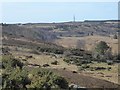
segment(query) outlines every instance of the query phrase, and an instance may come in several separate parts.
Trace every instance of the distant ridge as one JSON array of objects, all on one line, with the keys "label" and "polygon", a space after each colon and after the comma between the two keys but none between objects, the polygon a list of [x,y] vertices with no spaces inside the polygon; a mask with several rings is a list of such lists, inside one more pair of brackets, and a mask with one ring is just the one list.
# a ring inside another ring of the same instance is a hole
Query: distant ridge
[{"label": "distant ridge", "polygon": [[120,22],[120,20],[86,20],[83,22]]},{"label": "distant ridge", "polygon": [[[26,25],[39,24],[57,24],[70,23],[74,23],[87,22],[120,22],[120,20],[85,20],[83,21],[74,21],[76,22],[71,21],[57,22],[42,22],[44,23],[40,22],[41,23],[38,22],[34,23],[36,22],[32,23],[33,22],[25,23],[12,23],[14,25],[19,24],[17,25],[23,24],[21,25]],[[8,24],[9,26],[10,23],[0,23],[0,25],[4,24]]]}]

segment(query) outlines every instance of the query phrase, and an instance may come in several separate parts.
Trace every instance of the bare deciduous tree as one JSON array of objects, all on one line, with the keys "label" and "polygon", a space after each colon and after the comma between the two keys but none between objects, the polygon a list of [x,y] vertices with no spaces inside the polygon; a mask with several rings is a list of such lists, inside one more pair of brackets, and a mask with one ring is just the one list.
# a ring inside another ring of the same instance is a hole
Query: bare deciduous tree
[{"label": "bare deciduous tree", "polygon": [[76,48],[82,49],[86,49],[85,48],[86,43],[85,40],[78,40],[77,43]]}]

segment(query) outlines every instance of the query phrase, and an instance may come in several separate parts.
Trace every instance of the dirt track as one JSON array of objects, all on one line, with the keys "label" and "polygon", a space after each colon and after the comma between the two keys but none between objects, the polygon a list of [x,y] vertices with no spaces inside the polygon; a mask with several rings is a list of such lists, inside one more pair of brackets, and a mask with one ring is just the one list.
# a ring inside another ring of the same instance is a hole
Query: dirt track
[{"label": "dirt track", "polygon": [[[110,82],[108,81],[103,80],[91,77],[82,75],[83,74],[74,73],[70,71],[59,69],[60,70],[57,69],[53,69],[55,70],[51,70],[53,71],[58,74],[59,74],[67,79],[69,83],[73,83],[78,85],[82,87],[91,88],[118,88],[118,85]],[[120,89],[120,86],[119,87]]]}]

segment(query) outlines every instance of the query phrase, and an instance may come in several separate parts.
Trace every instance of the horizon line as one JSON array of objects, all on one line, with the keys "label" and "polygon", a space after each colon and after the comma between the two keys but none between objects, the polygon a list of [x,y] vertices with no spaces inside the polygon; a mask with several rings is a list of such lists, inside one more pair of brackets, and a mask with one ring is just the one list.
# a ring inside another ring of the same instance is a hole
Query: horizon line
[{"label": "horizon line", "polygon": [[98,20],[79,20],[81,21],[76,20],[75,22],[73,21],[63,21],[53,22],[55,21],[51,22],[0,22],[0,24],[28,24],[37,23],[35,24],[44,23],[67,23],[74,22],[72,23],[83,22],[99,22],[112,21],[120,21],[120,20],[116,19],[105,19],[101,20],[97,19]]}]

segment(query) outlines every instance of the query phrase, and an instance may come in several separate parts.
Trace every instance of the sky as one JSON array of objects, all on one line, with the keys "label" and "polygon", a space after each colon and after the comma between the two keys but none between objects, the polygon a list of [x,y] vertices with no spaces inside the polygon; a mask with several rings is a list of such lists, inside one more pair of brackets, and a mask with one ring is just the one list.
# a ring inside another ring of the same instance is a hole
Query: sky
[{"label": "sky", "polygon": [[1,13],[2,17],[0,18],[0,22],[5,23],[43,23],[62,22],[66,22],[73,21],[73,16],[75,16],[76,21],[93,20],[117,20],[118,18],[118,2],[5,2],[3,3],[2,4],[2,8]]}]

